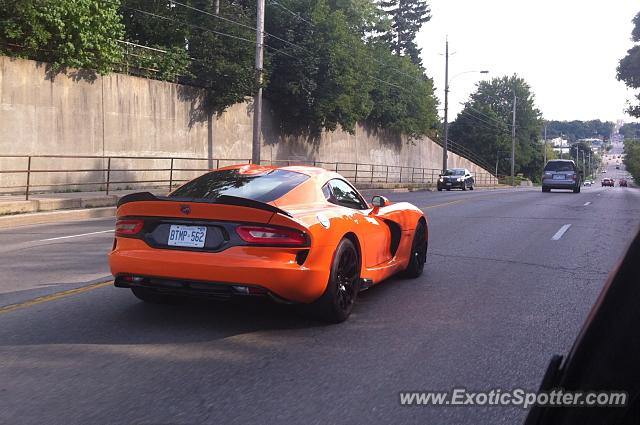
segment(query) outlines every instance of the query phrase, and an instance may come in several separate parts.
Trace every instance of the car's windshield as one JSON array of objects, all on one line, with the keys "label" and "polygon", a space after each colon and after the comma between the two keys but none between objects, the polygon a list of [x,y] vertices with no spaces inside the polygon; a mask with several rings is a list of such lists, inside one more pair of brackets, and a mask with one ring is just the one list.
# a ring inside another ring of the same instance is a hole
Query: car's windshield
[{"label": "car's windshield", "polygon": [[279,198],[309,178],[307,175],[285,170],[271,170],[267,172],[258,174],[245,174],[237,169],[210,172],[182,186],[169,195],[171,197],[213,199],[225,195],[245,198],[263,202],[269,202]]},{"label": "car's windshield", "polygon": [[574,167],[572,163],[571,162],[561,161],[551,161],[546,164],[544,171],[564,171],[568,172],[570,171],[574,171]]},{"label": "car's windshield", "polygon": [[455,176],[464,175],[465,173],[465,171],[461,169],[449,169],[451,170],[447,170],[444,175],[449,176]]}]

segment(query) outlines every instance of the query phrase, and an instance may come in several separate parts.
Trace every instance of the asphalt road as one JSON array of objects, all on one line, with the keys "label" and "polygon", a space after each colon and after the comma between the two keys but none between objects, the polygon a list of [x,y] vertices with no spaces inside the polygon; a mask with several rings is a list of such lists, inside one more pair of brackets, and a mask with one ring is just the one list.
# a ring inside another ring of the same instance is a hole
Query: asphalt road
[{"label": "asphalt road", "polygon": [[[137,301],[128,291],[107,285],[80,290],[58,298],[49,295],[85,286],[109,274],[104,256],[112,244],[112,219],[0,230],[0,307],[22,302],[18,307],[0,312],[0,424],[247,424],[285,423],[316,424],[518,424],[527,412],[517,407],[401,407],[399,401],[400,390],[450,390],[458,386],[477,391],[499,388],[536,390],[551,354],[567,352],[608,276],[640,224],[640,190],[633,188],[601,188],[598,183],[578,194],[530,189],[460,192],[423,192],[392,194],[393,200],[408,200],[426,210],[432,232],[425,275],[415,280],[392,279],[360,295],[352,317],[343,324],[330,326],[308,320],[286,307],[264,302],[239,303],[193,302],[179,306],[151,306]],[[571,226],[557,241],[552,239],[565,224]]]}]

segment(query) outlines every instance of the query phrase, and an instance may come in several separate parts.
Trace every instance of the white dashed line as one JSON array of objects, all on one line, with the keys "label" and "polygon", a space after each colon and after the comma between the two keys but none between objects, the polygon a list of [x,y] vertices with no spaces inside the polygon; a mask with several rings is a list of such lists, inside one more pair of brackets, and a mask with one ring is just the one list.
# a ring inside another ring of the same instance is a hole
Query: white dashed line
[{"label": "white dashed line", "polygon": [[591,204],[590,200],[589,202],[587,202],[583,205],[586,206],[587,206]]},{"label": "white dashed line", "polygon": [[556,241],[561,239],[562,237],[571,226],[571,224],[566,224],[561,227],[551,239],[552,240]]},{"label": "white dashed line", "polygon": [[103,231],[100,231],[81,234],[75,235],[66,236],[50,238],[41,240],[36,241],[41,242],[59,240],[64,239],[75,238],[79,237],[92,235],[105,233],[114,232],[114,230],[107,230]]}]

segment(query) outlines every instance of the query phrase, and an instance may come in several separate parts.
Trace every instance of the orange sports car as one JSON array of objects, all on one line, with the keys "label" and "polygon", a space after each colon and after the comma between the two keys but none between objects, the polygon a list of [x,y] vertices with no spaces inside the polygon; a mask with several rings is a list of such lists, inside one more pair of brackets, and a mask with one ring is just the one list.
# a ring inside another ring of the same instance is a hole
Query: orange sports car
[{"label": "orange sports car", "polygon": [[225,298],[233,296],[268,296],[279,302],[302,304],[315,315],[330,322],[342,322],[349,316],[358,293],[397,273],[416,278],[422,273],[426,259],[428,240],[428,223],[423,211],[408,203],[392,203],[382,196],[374,196],[371,204],[367,203],[356,189],[339,174],[319,168],[298,166],[276,167],[241,165],[211,171],[181,186],[167,196],[158,196],[145,192],[124,196],[118,202],[115,238],[109,261],[116,287],[130,288],[137,297],[148,302],[172,302],[186,296]]}]

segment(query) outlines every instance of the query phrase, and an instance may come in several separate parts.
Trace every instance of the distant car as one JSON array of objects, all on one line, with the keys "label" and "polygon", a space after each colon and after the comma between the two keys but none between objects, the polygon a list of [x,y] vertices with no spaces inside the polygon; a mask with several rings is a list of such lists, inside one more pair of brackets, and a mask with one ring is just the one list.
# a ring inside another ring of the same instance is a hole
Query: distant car
[{"label": "distant car", "polygon": [[619,182],[619,186],[622,187],[627,187],[627,180],[625,179],[620,179]]},{"label": "distant car", "polygon": [[602,174],[604,174],[608,172],[606,171],[608,170],[604,169],[602,170]]},{"label": "distant car", "polygon": [[566,189],[573,190],[574,193],[580,193],[580,173],[574,161],[572,160],[549,160],[545,166],[542,178],[542,192],[549,192],[553,189]]},{"label": "distant car", "polygon": [[583,186],[588,187],[590,187],[592,183],[591,182],[590,180],[585,180],[583,184]]},{"label": "distant car", "polygon": [[444,188],[448,191],[453,188],[458,188],[464,190],[473,190],[475,181],[473,176],[469,170],[464,168],[456,168],[452,169],[449,169],[439,177],[437,184],[437,190],[441,192]]},{"label": "distant car", "polygon": [[614,185],[613,179],[605,178],[601,180],[601,186],[604,187],[606,186],[613,187]]}]

